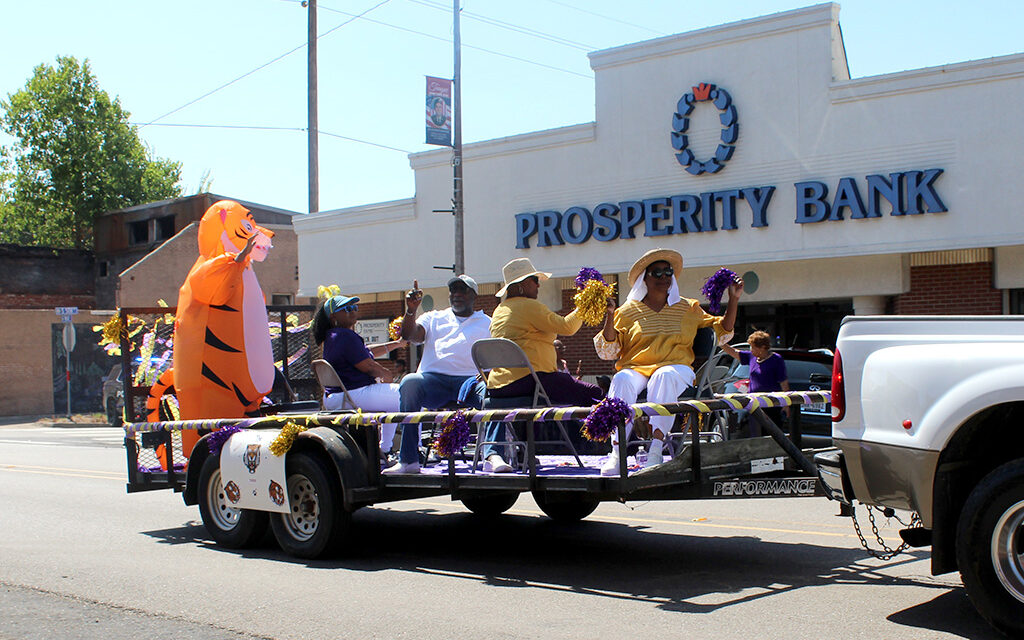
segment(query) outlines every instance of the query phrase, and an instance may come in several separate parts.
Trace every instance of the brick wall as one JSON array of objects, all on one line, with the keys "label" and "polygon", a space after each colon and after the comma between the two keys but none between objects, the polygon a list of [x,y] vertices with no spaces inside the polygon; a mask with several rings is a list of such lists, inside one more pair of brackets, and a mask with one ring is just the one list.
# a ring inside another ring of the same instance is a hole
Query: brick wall
[{"label": "brick wall", "polygon": [[1002,314],[1002,292],[993,286],[993,266],[991,262],[965,264],[917,266],[910,269],[910,291],[894,297],[892,307],[894,314],[911,315],[930,315],[953,314],[987,315]]},{"label": "brick wall", "polygon": [[[593,337],[600,331],[600,327],[593,327],[583,326],[574,336],[563,336],[559,338],[565,346],[565,358],[572,374],[576,376],[577,368],[583,376],[613,375],[615,371],[613,366],[614,361],[601,360],[597,356],[593,342]],[[561,291],[562,307],[557,313],[565,315],[574,309],[573,297],[576,292],[575,288]]]},{"label": "brick wall", "polygon": [[[362,298],[359,303],[359,316],[366,319],[387,318],[389,322],[404,313],[404,300],[394,300],[375,302],[365,302]],[[387,359],[376,360],[395,374],[404,373],[399,371],[400,367],[398,360],[404,360],[408,369],[409,357],[409,347],[403,347],[392,352]]]},{"label": "brick wall", "polygon": [[50,309],[57,306],[78,306],[84,309],[94,308],[94,284],[93,277],[94,261],[91,252],[85,251],[36,247],[26,247],[4,244],[0,246],[0,308],[29,309],[33,308]]}]

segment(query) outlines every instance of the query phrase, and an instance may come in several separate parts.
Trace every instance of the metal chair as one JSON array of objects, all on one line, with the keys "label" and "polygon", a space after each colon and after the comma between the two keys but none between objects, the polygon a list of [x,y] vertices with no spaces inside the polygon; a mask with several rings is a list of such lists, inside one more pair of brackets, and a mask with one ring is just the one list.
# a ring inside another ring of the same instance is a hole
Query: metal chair
[{"label": "metal chair", "polygon": [[[472,359],[480,374],[486,381],[486,371],[496,368],[520,368],[528,370],[534,381],[534,392],[532,397],[524,396],[522,400],[528,401],[530,408],[554,406],[527,356],[515,342],[504,338],[489,338],[480,340],[473,344],[471,351]],[[476,447],[473,460],[473,471],[479,462],[481,445],[492,444],[510,446],[515,450],[521,447],[526,450],[528,442],[514,439],[514,434],[506,441],[484,441],[484,433],[487,423],[481,422],[478,427]],[[564,444],[569,448],[580,467],[584,466],[568,434],[562,421],[556,421],[562,436],[562,440],[538,441],[533,444]],[[485,395],[484,408],[488,408],[490,397]],[[503,401],[520,399],[502,398]]]},{"label": "metal chair", "polygon": [[343,394],[343,407],[347,407],[355,409],[355,405],[347,389],[334,368],[329,362],[323,359],[317,359],[312,361],[312,367],[315,376],[322,389],[321,400],[321,408],[326,409],[323,405],[323,401],[326,396],[326,391],[328,387],[340,389]]}]

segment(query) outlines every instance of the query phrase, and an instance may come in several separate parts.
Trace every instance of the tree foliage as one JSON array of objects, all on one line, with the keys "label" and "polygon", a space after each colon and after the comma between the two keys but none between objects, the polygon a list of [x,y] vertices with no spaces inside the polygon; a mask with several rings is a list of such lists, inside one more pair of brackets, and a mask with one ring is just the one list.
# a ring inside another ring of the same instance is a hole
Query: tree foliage
[{"label": "tree foliage", "polygon": [[1,102],[0,128],[15,138],[13,146],[0,150],[0,242],[28,245],[88,249],[92,247],[94,220],[103,212],[179,196],[180,163],[150,156],[118,100],[100,89],[87,60],[81,64],[73,57],[58,57],[55,66],[38,65],[24,87]]}]

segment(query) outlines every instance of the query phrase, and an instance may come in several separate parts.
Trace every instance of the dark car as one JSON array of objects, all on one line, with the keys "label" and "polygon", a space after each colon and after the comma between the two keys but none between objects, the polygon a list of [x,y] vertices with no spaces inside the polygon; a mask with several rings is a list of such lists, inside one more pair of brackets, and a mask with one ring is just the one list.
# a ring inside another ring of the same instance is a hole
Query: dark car
[{"label": "dark car", "polygon": [[[832,351],[825,349],[818,349],[809,351],[782,349],[772,350],[782,356],[786,363],[789,386],[791,391],[813,391],[830,390],[833,359]],[[801,405],[800,423],[802,436],[802,446],[807,447],[831,446],[831,407],[827,402]],[[724,393],[743,393],[749,391],[749,367],[734,360],[727,377],[734,380],[726,385]],[[747,432],[745,421],[734,426],[740,434]],[[743,344],[736,347],[743,348]]]}]

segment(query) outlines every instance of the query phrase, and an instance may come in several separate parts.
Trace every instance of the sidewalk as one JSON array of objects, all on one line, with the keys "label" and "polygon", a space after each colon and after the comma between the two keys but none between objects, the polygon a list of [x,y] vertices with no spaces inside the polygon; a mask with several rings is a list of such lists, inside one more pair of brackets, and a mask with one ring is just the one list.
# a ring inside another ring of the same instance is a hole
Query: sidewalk
[{"label": "sidewalk", "polygon": [[61,428],[80,428],[111,427],[100,414],[72,414],[70,420],[64,415],[38,415],[16,416],[0,416],[0,428],[31,428],[38,427]]}]

